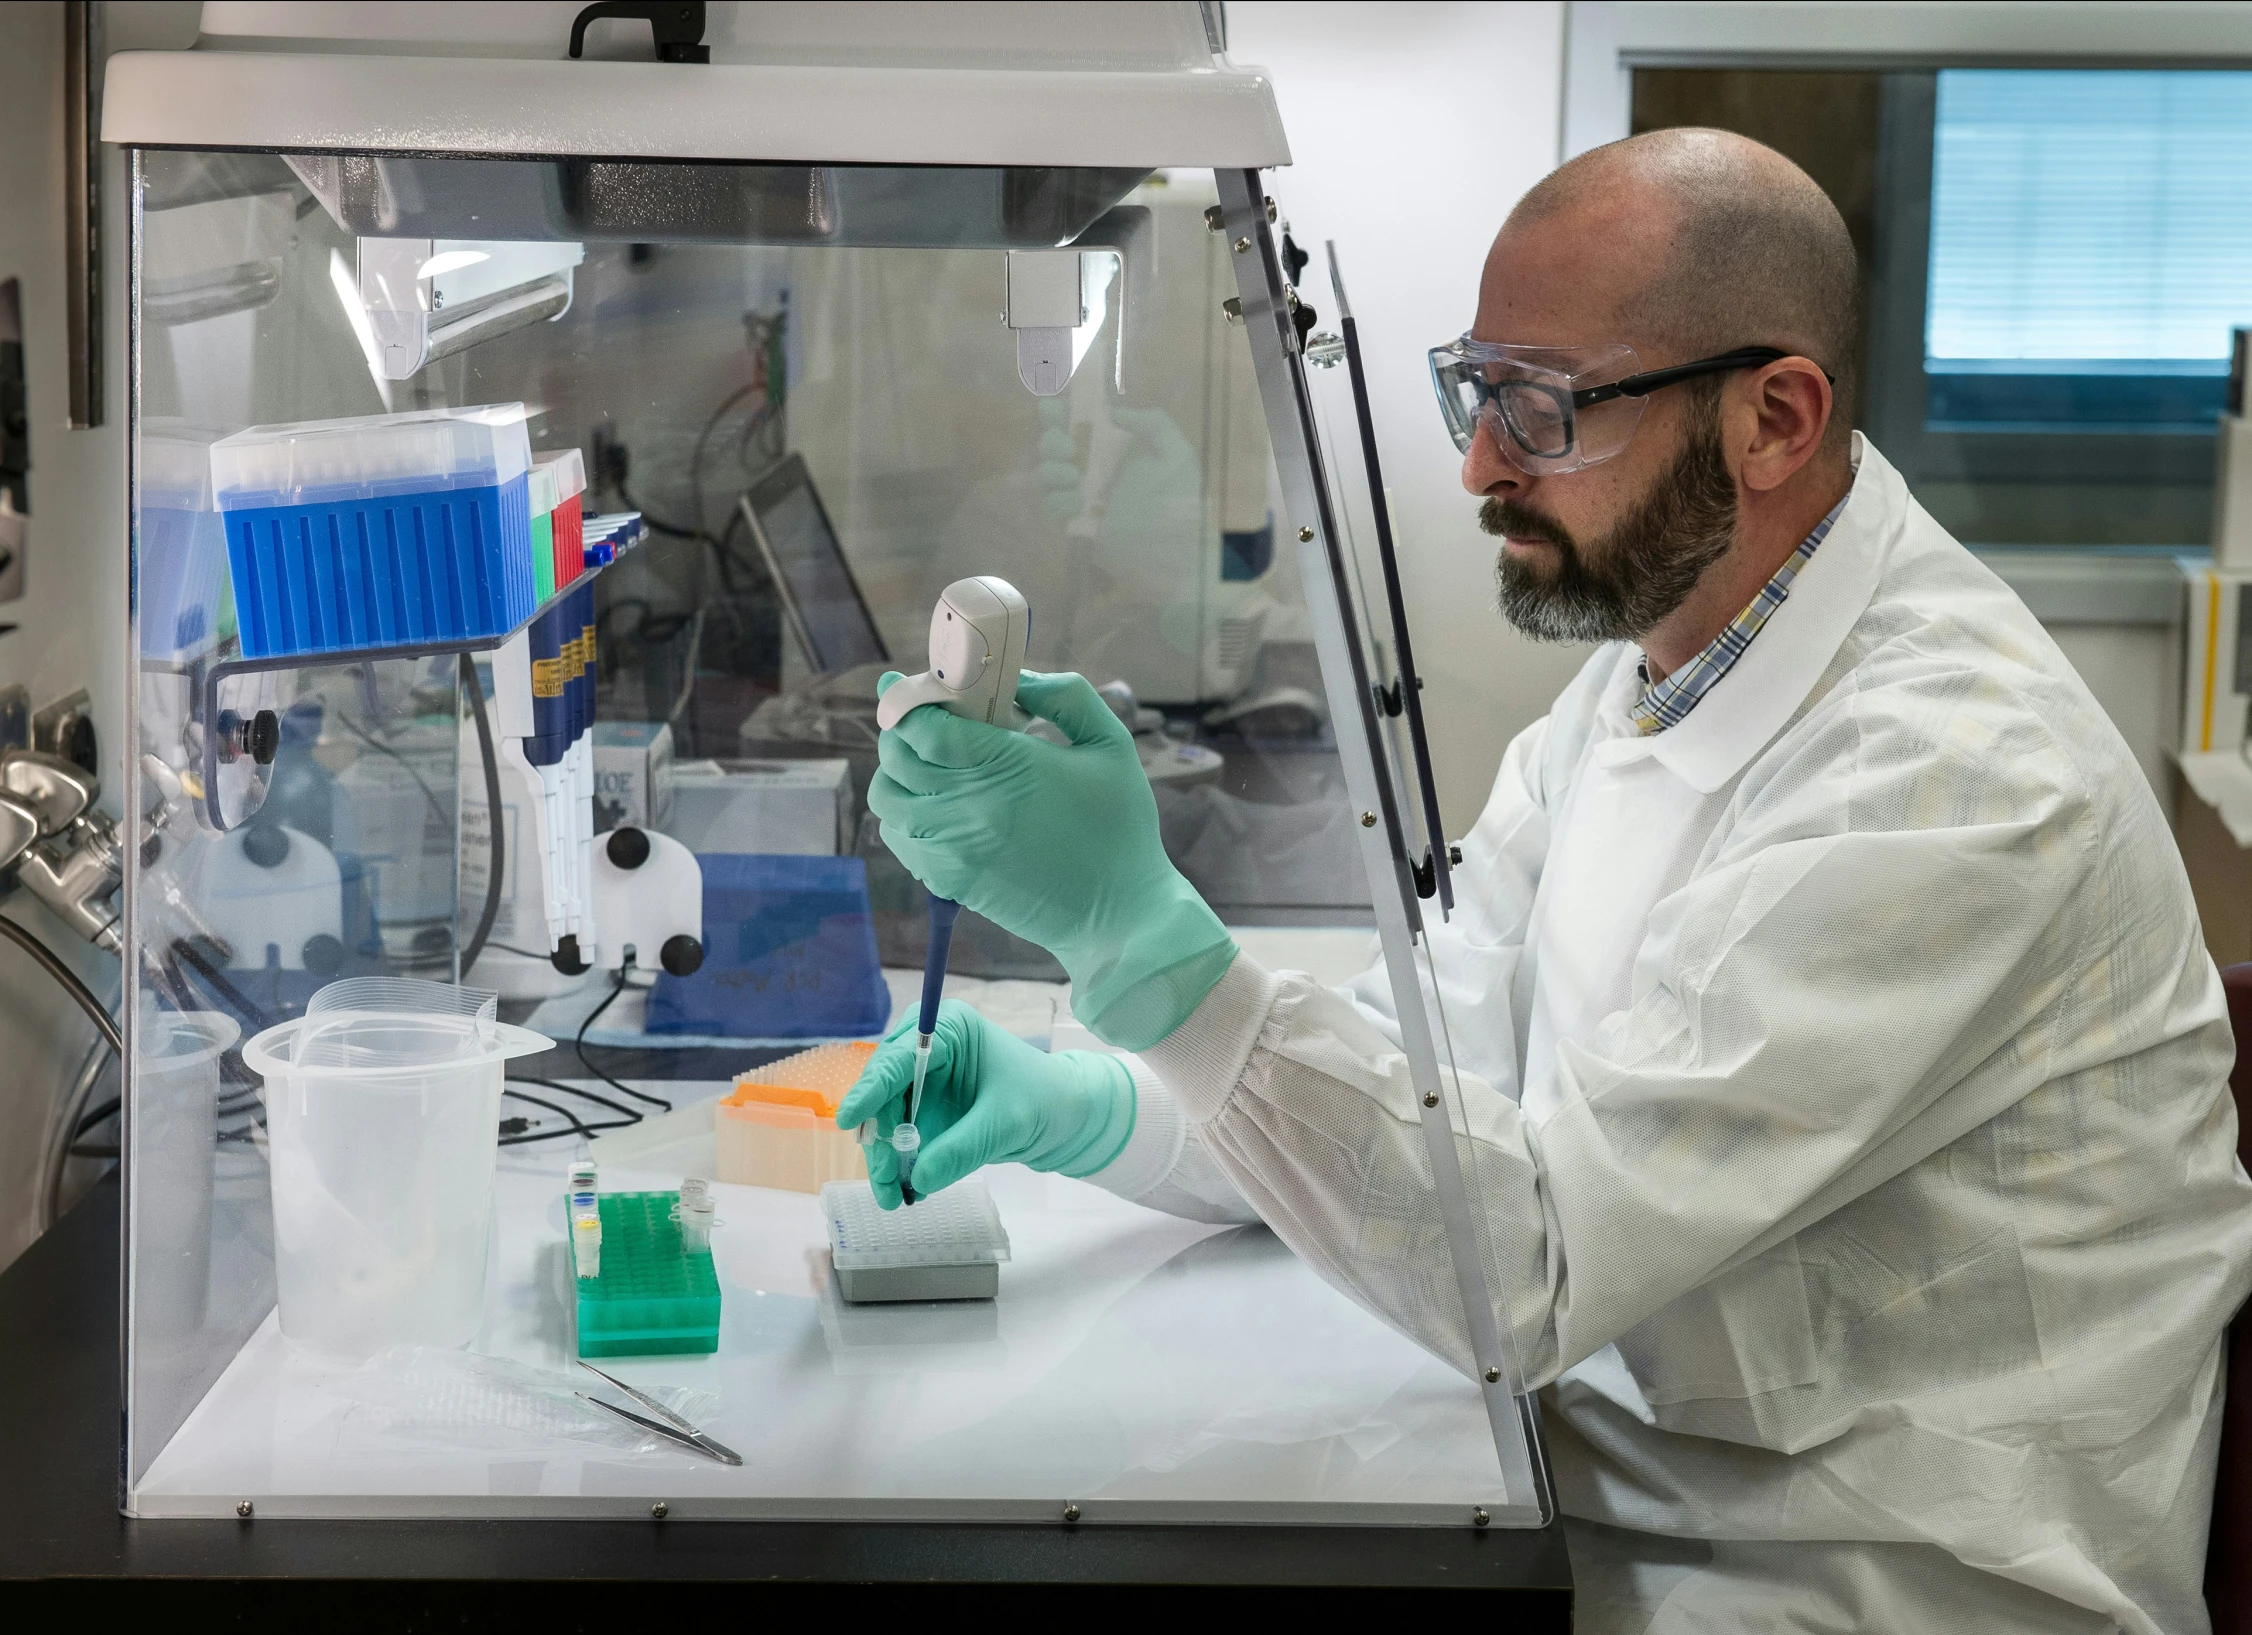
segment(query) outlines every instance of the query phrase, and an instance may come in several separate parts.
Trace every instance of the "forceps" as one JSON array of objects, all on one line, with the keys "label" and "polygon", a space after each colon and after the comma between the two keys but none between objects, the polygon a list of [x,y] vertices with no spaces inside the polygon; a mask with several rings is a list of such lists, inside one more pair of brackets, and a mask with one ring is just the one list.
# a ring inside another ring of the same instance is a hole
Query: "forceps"
[{"label": "forceps", "polygon": [[582,1392],[574,1392],[580,1399],[609,1412],[645,1431],[730,1466],[741,1466],[741,1457],[659,1402],[623,1381],[596,1367],[582,1358],[579,1365],[650,1410],[661,1419],[650,1419],[625,1408]]}]

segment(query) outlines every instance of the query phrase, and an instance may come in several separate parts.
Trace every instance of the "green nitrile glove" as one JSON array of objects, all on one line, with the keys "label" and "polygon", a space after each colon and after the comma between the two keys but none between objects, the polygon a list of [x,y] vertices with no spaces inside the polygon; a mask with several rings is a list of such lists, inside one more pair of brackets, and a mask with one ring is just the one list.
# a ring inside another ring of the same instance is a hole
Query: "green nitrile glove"
[{"label": "green nitrile glove", "polygon": [[963,719],[931,706],[917,708],[879,739],[880,766],[867,795],[890,851],[934,894],[952,899],[1056,955],[1073,981],[1072,1011],[1096,1036],[1121,1049],[1142,1050],[1171,1034],[1217,983],[1236,953],[1232,938],[1163,851],[1156,804],[1129,731],[1083,676],[1024,671],[1016,698],[1021,707],[1062,729],[1065,745]]},{"label": "green nitrile glove", "polygon": [[[1134,1127],[1136,1099],[1130,1074],[1118,1059],[1091,1052],[1044,1053],[997,1026],[957,999],[941,1005],[916,1124],[921,1139],[912,1174],[917,1196],[936,1192],[990,1163],[1015,1162],[1079,1178],[1101,1169],[1122,1151]],[[873,1118],[885,1136],[906,1116],[916,1053],[912,1012],[891,1030],[839,1107],[836,1123],[847,1130]],[[887,1138],[867,1149],[872,1191],[884,1209],[901,1205],[896,1155]]]}]

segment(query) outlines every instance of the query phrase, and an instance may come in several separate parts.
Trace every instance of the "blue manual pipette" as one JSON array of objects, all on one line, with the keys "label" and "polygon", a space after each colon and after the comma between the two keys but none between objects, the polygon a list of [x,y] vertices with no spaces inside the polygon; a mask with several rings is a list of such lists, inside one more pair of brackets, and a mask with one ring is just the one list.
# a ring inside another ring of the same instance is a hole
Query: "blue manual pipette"
[{"label": "blue manual pipette", "polygon": [[914,1069],[907,1119],[896,1127],[891,1138],[898,1161],[902,1202],[912,1205],[916,1196],[910,1183],[913,1165],[921,1144],[916,1119],[927,1074],[950,949],[951,936],[960,904],[933,895],[930,900],[930,929],[920,1007]]}]

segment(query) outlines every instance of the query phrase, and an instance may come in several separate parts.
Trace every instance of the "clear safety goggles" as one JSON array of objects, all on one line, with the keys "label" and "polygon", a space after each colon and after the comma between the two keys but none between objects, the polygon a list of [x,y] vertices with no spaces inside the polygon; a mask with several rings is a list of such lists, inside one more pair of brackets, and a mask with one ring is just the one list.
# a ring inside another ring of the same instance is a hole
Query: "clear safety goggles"
[{"label": "clear safety goggles", "polygon": [[1467,455],[1480,424],[1488,425],[1502,454],[1528,475],[1544,476],[1570,472],[1615,456],[1628,445],[1650,392],[1700,376],[1763,366],[1791,354],[1770,347],[1750,347],[1642,373],[1634,349],[1622,343],[1569,349],[1480,342],[1466,336],[1429,352],[1431,373],[1443,415],[1458,450]]}]

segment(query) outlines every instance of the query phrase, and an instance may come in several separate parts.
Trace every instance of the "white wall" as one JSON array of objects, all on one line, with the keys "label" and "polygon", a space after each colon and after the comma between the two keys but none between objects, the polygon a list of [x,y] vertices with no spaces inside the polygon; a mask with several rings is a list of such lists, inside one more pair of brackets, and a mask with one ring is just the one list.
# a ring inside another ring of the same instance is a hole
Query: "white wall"
[{"label": "white wall", "polygon": [[[1270,70],[1296,163],[1275,177],[1275,191],[1307,247],[1335,238],[1360,331],[1387,485],[1392,489],[1410,622],[1425,691],[1446,826],[1457,837],[1474,823],[1509,738],[1543,713],[1586,651],[1535,646],[1509,629],[1494,606],[1495,542],[1481,533],[1433,399],[1424,354],[1470,326],[1484,253],[1511,205],[1557,162],[1564,6],[1551,3],[1333,3],[1316,6],[1236,0],[1228,6],[1231,59]],[[1327,314],[1327,276],[1310,267],[1307,298]]]}]

